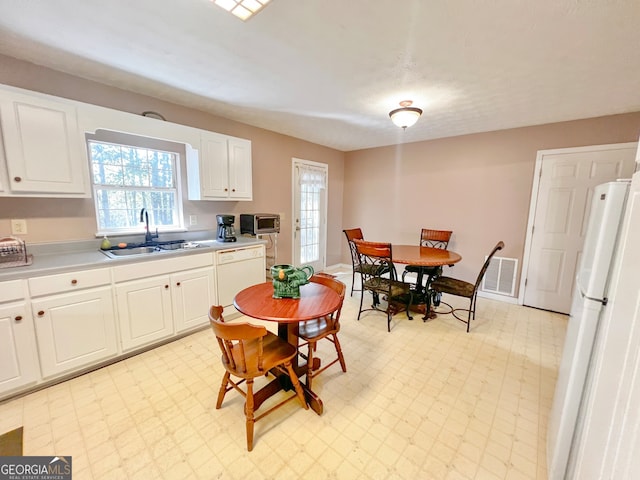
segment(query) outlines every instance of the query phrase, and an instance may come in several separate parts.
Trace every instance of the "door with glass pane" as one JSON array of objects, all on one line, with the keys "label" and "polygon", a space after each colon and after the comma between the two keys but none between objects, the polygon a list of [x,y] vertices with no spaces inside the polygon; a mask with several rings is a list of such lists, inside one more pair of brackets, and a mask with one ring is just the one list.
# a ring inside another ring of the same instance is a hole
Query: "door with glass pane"
[{"label": "door with glass pane", "polygon": [[326,260],[326,243],[327,189],[328,165],[294,158],[293,163],[293,191],[294,195],[293,204],[293,228],[294,262],[296,266],[311,265],[316,272],[324,269]]}]

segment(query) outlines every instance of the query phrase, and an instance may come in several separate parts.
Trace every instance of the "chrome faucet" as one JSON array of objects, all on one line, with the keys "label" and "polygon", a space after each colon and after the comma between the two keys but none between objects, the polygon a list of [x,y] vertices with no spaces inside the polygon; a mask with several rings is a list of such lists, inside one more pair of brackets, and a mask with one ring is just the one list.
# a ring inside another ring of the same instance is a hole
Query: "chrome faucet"
[{"label": "chrome faucet", "polygon": [[140,222],[145,222],[145,243],[151,242],[154,238],[158,238],[158,230],[156,226],[156,233],[152,234],[149,229],[149,216],[146,208],[142,208],[140,214]]}]

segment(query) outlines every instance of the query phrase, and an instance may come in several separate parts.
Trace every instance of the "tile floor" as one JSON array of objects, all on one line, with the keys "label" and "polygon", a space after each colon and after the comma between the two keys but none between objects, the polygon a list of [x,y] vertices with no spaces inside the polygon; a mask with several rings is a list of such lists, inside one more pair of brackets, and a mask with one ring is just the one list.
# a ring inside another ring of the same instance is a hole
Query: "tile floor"
[{"label": "tile floor", "polygon": [[[74,479],[324,479],[546,479],[546,426],[568,317],[482,298],[478,302],[478,313],[470,334],[449,315],[423,323],[419,316],[409,322],[402,312],[394,318],[391,333],[387,333],[385,316],[371,311],[356,321],[360,293],[355,293],[343,306],[341,339],[349,371],[344,375],[337,364],[314,380],[314,389],[324,401],[325,411],[321,417],[292,401],[256,424],[254,451],[247,453],[241,397],[229,391],[221,409],[215,410],[215,400],[223,372],[213,335],[208,329],[123,361],[29,395],[0,403],[0,433],[24,424],[26,455],[72,455]],[[319,357],[332,354],[331,344],[319,346]],[[350,274],[339,276],[347,284]]]}]

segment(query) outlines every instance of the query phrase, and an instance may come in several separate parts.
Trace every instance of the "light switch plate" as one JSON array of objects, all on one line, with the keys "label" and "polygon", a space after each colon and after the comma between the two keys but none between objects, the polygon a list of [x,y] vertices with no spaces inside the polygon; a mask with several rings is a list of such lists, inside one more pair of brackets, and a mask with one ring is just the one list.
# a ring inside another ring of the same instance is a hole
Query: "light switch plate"
[{"label": "light switch plate", "polygon": [[11,231],[13,235],[23,235],[27,234],[27,227],[26,220],[24,219],[11,219]]}]

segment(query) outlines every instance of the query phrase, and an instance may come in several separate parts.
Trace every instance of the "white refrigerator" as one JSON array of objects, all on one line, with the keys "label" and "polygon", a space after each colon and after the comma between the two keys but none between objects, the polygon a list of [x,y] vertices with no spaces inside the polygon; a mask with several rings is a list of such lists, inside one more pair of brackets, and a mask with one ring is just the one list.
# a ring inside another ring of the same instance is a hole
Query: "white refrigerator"
[{"label": "white refrigerator", "polygon": [[549,418],[547,436],[547,463],[549,480],[571,479],[573,467],[569,468],[571,458],[575,457],[579,427],[584,420],[588,391],[587,380],[592,368],[599,325],[611,307],[610,300],[613,294],[611,288],[616,258],[623,228],[623,222],[631,180],[621,180],[597,186],[594,191],[589,219],[575,285],[573,299],[552,406]]}]

